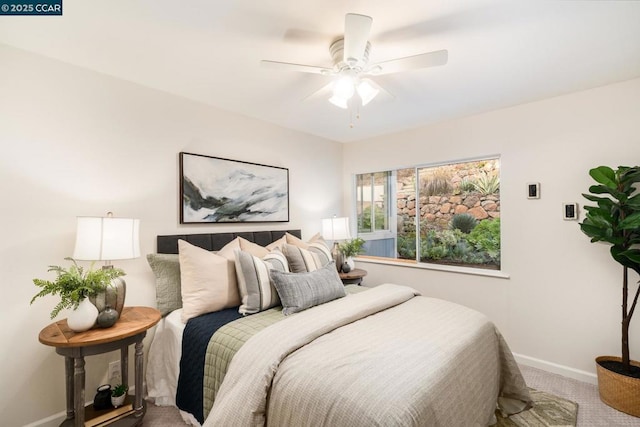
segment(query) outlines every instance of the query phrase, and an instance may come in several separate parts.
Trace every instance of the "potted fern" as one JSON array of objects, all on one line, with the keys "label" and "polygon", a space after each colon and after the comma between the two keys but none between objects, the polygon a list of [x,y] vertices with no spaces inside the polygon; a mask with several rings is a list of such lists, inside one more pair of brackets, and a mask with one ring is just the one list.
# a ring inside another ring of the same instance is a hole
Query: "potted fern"
[{"label": "potted fern", "polygon": [[631,360],[629,350],[629,328],[640,294],[640,283],[634,294],[630,287],[630,270],[640,275],[640,181],[640,166],[630,167],[620,166],[615,170],[607,166],[600,166],[589,171],[590,176],[598,183],[589,187],[589,194],[582,194],[586,199],[597,204],[594,206],[585,206],[586,216],[580,227],[583,232],[591,238],[591,242],[603,242],[611,245],[610,252],[613,259],[622,266],[622,300],[621,357],[601,356],[596,359],[600,397],[607,404],[623,412],[640,417],[640,363]]},{"label": "potted fern", "polygon": [[98,315],[98,310],[90,301],[88,297],[93,296],[100,292],[104,291],[113,279],[125,275],[124,271],[115,268],[94,270],[90,267],[87,271],[72,258],[68,257],[64,260],[72,261],[72,265],[66,269],[60,266],[49,266],[48,272],[56,272],[56,279],[52,281],[43,279],[33,279],[33,283],[42,289],[31,299],[31,305],[38,298],[48,295],[58,295],[60,300],[51,312],[51,319],[55,318],[63,309],[74,309],[66,321],[71,329],[77,332],[89,329],[94,325]]}]

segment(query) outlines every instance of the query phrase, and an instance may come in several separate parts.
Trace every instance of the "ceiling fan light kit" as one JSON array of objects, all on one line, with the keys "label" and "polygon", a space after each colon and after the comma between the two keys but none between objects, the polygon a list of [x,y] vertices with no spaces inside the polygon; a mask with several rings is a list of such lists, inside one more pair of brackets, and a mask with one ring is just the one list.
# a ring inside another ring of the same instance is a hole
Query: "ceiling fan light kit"
[{"label": "ceiling fan light kit", "polygon": [[357,93],[362,106],[365,106],[379,94],[380,90],[376,88],[367,80],[362,80],[349,76],[342,76],[333,82],[333,93],[329,100],[329,102],[338,107],[346,110],[349,106],[349,100]]},{"label": "ceiling fan light kit", "polygon": [[334,81],[330,84],[332,93],[328,100],[331,104],[343,109],[359,108],[371,102],[380,93],[380,86],[371,80],[363,77],[387,74],[421,68],[438,66],[446,64],[448,60],[448,54],[447,50],[442,50],[401,58],[394,59],[369,65],[369,56],[372,44],[368,41],[372,23],[372,18],[364,15],[350,13],[345,16],[345,30],[344,37],[336,40],[330,45],[329,50],[333,63],[333,68],[263,60],[262,64],[269,67],[301,72],[314,73],[332,77]]}]

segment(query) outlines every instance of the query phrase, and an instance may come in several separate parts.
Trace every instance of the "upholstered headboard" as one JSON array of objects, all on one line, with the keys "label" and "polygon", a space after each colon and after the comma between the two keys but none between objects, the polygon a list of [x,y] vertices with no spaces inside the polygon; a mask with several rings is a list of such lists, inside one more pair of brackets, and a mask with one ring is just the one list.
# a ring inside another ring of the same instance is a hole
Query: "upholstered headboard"
[{"label": "upholstered headboard", "polygon": [[210,251],[216,251],[220,249],[237,237],[241,237],[261,246],[265,246],[279,239],[287,233],[289,233],[301,239],[301,230],[278,230],[276,231],[235,232],[196,234],[162,235],[157,235],[157,253],[172,254],[178,254],[178,240],[182,239],[194,245]]}]

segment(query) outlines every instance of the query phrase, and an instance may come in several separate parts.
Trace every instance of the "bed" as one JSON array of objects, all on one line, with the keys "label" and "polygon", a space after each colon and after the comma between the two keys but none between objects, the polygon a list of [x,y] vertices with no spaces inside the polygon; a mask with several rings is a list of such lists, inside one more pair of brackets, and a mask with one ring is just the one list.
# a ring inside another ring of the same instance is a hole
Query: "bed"
[{"label": "bed", "polygon": [[[353,285],[341,286],[333,265],[327,262],[321,239],[302,241],[300,230],[158,236],[158,252],[147,257],[156,277],[159,308],[164,316],[157,328],[150,347],[146,378],[149,397],[159,405],[176,405],[188,423],[206,426],[232,425],[423,426],[488,426],[495,422],[496,407],[506,415],[529,408],[531,401],[527,388],[508,346],[495,326],[481,313],[456,304],[424,296],[407,286],[385,284],[369,289]],[[189,304],[185,296],[185,271],[191,267],[183,256],[192,246],[230,259],[219,264],[235,270],[240,298],[240,306],[231,305],[183,319]],[[263,288],[257,305],[246,304],[251,292],[245,260],[251,265],[252,280],[262,281]],[[266,275],[257,268],[266,262],[279,263],[286,257],[282,270],[269,265]],[[331,295],[308,300],[309,286]]]}]

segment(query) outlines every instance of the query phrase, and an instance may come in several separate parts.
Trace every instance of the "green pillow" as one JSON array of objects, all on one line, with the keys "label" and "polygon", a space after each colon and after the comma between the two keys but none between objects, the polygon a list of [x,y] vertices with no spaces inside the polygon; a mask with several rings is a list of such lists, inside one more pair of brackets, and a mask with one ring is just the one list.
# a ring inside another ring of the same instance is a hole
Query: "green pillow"
[{"label": "green pillow", "polygon": [[175,254],[161,254],[153,253],[147,255],[147,260],[156,278],[156,295],[157,307],[163,317],[173,311],[182,307],[179,255]]}]

